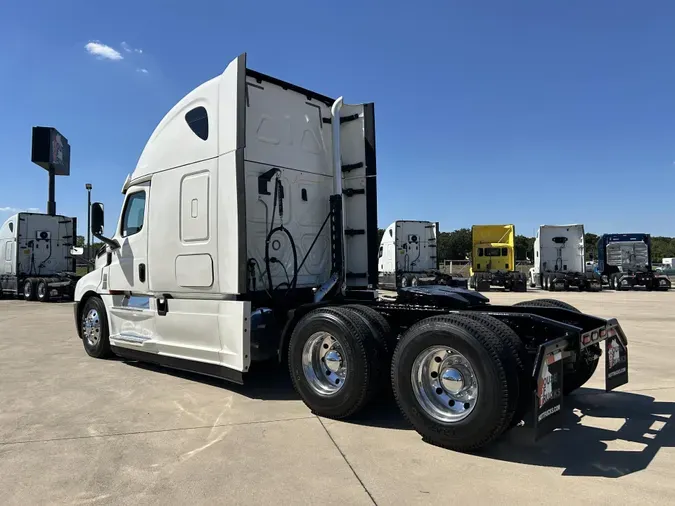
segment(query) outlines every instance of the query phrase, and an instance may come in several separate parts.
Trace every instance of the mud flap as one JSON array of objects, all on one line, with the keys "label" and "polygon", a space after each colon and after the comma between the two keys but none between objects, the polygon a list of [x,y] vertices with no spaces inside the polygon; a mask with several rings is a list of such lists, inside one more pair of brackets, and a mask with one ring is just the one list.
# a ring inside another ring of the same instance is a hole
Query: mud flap
[{"label": "mud flap", "polygon": [[612,327],[607,330],[607,338],[605,342],[605,375],[606,391],[608,392],[628,382],[628,360],[627,341],[620,327]]},{"label": "mud flap", "polygon": [[563,395],[563,360],[568,355],[563,350],[568,342],[565,338],[560,338],[540,346],[535,367],[535,382],[536,388],[534,398],[533,420],[535,441],[554,430],[558,425],[557,421],[562,413]]}]

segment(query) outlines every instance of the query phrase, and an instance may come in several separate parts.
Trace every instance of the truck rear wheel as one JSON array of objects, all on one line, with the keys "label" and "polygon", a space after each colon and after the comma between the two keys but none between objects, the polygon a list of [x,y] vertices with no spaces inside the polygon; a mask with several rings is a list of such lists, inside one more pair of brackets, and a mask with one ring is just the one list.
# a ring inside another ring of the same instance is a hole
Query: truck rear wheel
[{"label": "truck rear wheel", "polygon": [[37,300],[41,302],[49,302],[50,298],[50,292],[48,282],[45,278],[40,278],[38,281],[36,291],[37,296]]},{"label": "truck rear wheel", "polygon": [[90,356],[96,358],[107,358],[113,355],[110,347],[108,323],[105,306],[99,297],[93,296],[86,300],[80,318],[80,333],[86,353]]},{"label": "truck rear wheel", "polygon": [[33,301],[37,299],[35,294],[36,288],[36,284],[34,278],[29,278],[25,280],[23,287],[23,292],[24,300],[29,301]]},{"label": "truck rear wheel", "polygon": [[327,307],[314,310],[302,317],[294,329],[289,344],[288,362],[294,387],[305,403],[315,415],[336,419],[348,417],[365,407],[382,386],[384,360],[378,343],[373,334],[358,312],[346,307]]},{"label": "truck rear wheel", "polygon": [[394,353],[391,370],[393,388],[399,408],[424,440],[432,444],[458,451],[470,451],[482,447],[497,438],[511,424],[518,401],[518,382],[515,362],[510,350],[498,336],[480,323],[469,318],[452,315],[426,318],[409,328],[401,338]]},{"label": "truck rear wheel", "polygon": [[358,304],[354,304],[345,306],[344,307],[354,311],[364,318],[371,329],[375,338],[381,346],[385,354],[390,357],[396,344],[392,345],[393,338],[390,324],[379,312],[369,306]]},{"label": "truck rear wheel", "polygon": [[531,371],[533,366],[532,361],[523,342],[513,329],[503,322],[492,316],[479,313],[472,314],[467,312],[462,315],[466,317],[478,322],[490,330],[506,344],[510,350],[518,373],[518,401],[513,418],[508,428],[518,425],[523,420],[525,415],[531,406],[533,386],[531,375]]},{"label": "truck rear wheel", "polygon": [[[597,369],[601,352],[599,344],[595,344],[583,350],[574,365],[574,369],[565,369],[563,372],[563,395],[568,395],[582,386],[590,379]],[[539,299],[515,304],[513,306],[550,307],[556,307],[580,313],[577,308],[565,302],[553,299]]]}]

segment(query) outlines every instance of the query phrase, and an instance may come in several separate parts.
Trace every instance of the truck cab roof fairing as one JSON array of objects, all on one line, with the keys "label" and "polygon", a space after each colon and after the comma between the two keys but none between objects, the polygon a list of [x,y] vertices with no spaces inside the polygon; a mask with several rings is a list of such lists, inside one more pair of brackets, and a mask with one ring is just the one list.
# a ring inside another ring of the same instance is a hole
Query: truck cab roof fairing
[{"label": "truck cab roof fairing", "polygon": [[158,172],[208,159],[217,157],[243,147],[243,126],[245,110],[241,108],[240,100],[232,100],[233,96],[243,99],[245,91],[246,55],[242,54],[231,62],[220,76],[210,79],[190,92],[174,105],[156,127],[145,146],[130,181]]}]

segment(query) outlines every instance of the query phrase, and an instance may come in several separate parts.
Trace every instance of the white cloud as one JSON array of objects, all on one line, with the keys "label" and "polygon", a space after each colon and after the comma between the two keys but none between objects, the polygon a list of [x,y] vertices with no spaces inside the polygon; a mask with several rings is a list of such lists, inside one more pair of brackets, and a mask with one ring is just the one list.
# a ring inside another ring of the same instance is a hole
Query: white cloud
[{"label": "white cloud", "polygon": [[137,72],[145,74],[147,74],[150,72],[147,69],[143,68],[140,68],[136,69]]},{"label": "white cloud", "polygon": [[95,56],[100,59],[119,60],[124,59],[120,52],[111,47],[101,43],[97,41],[93,41],[85,44],[85,49],[91,54]]},{"label": "white cloud", "polygon": [[129,53],[133,52],[141,54],[143,53],[143,50],[139,48],[134,48],[132,47],[127,43],[123,41],[120,46],[124,49],[123,50]]},{"label": "white cloud", "polygon": [[10,207],[0,207],[0,212],[16,212],[20,211],[16,208]]}]

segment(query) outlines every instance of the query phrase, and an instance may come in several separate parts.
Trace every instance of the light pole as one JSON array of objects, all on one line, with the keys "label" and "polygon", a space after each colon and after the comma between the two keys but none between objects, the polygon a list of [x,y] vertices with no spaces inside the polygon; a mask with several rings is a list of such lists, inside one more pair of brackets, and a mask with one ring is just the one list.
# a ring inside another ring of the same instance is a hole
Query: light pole
[{"label": "light pole", "polygon": [[91,195],[92,185],[89,183],[84,184],[88,194],[88,200],[87,209],[88,213],[87,230],[87,253],[86,257],[87,263],[87,273],[91,272],[90,271],[91,263]]}]

